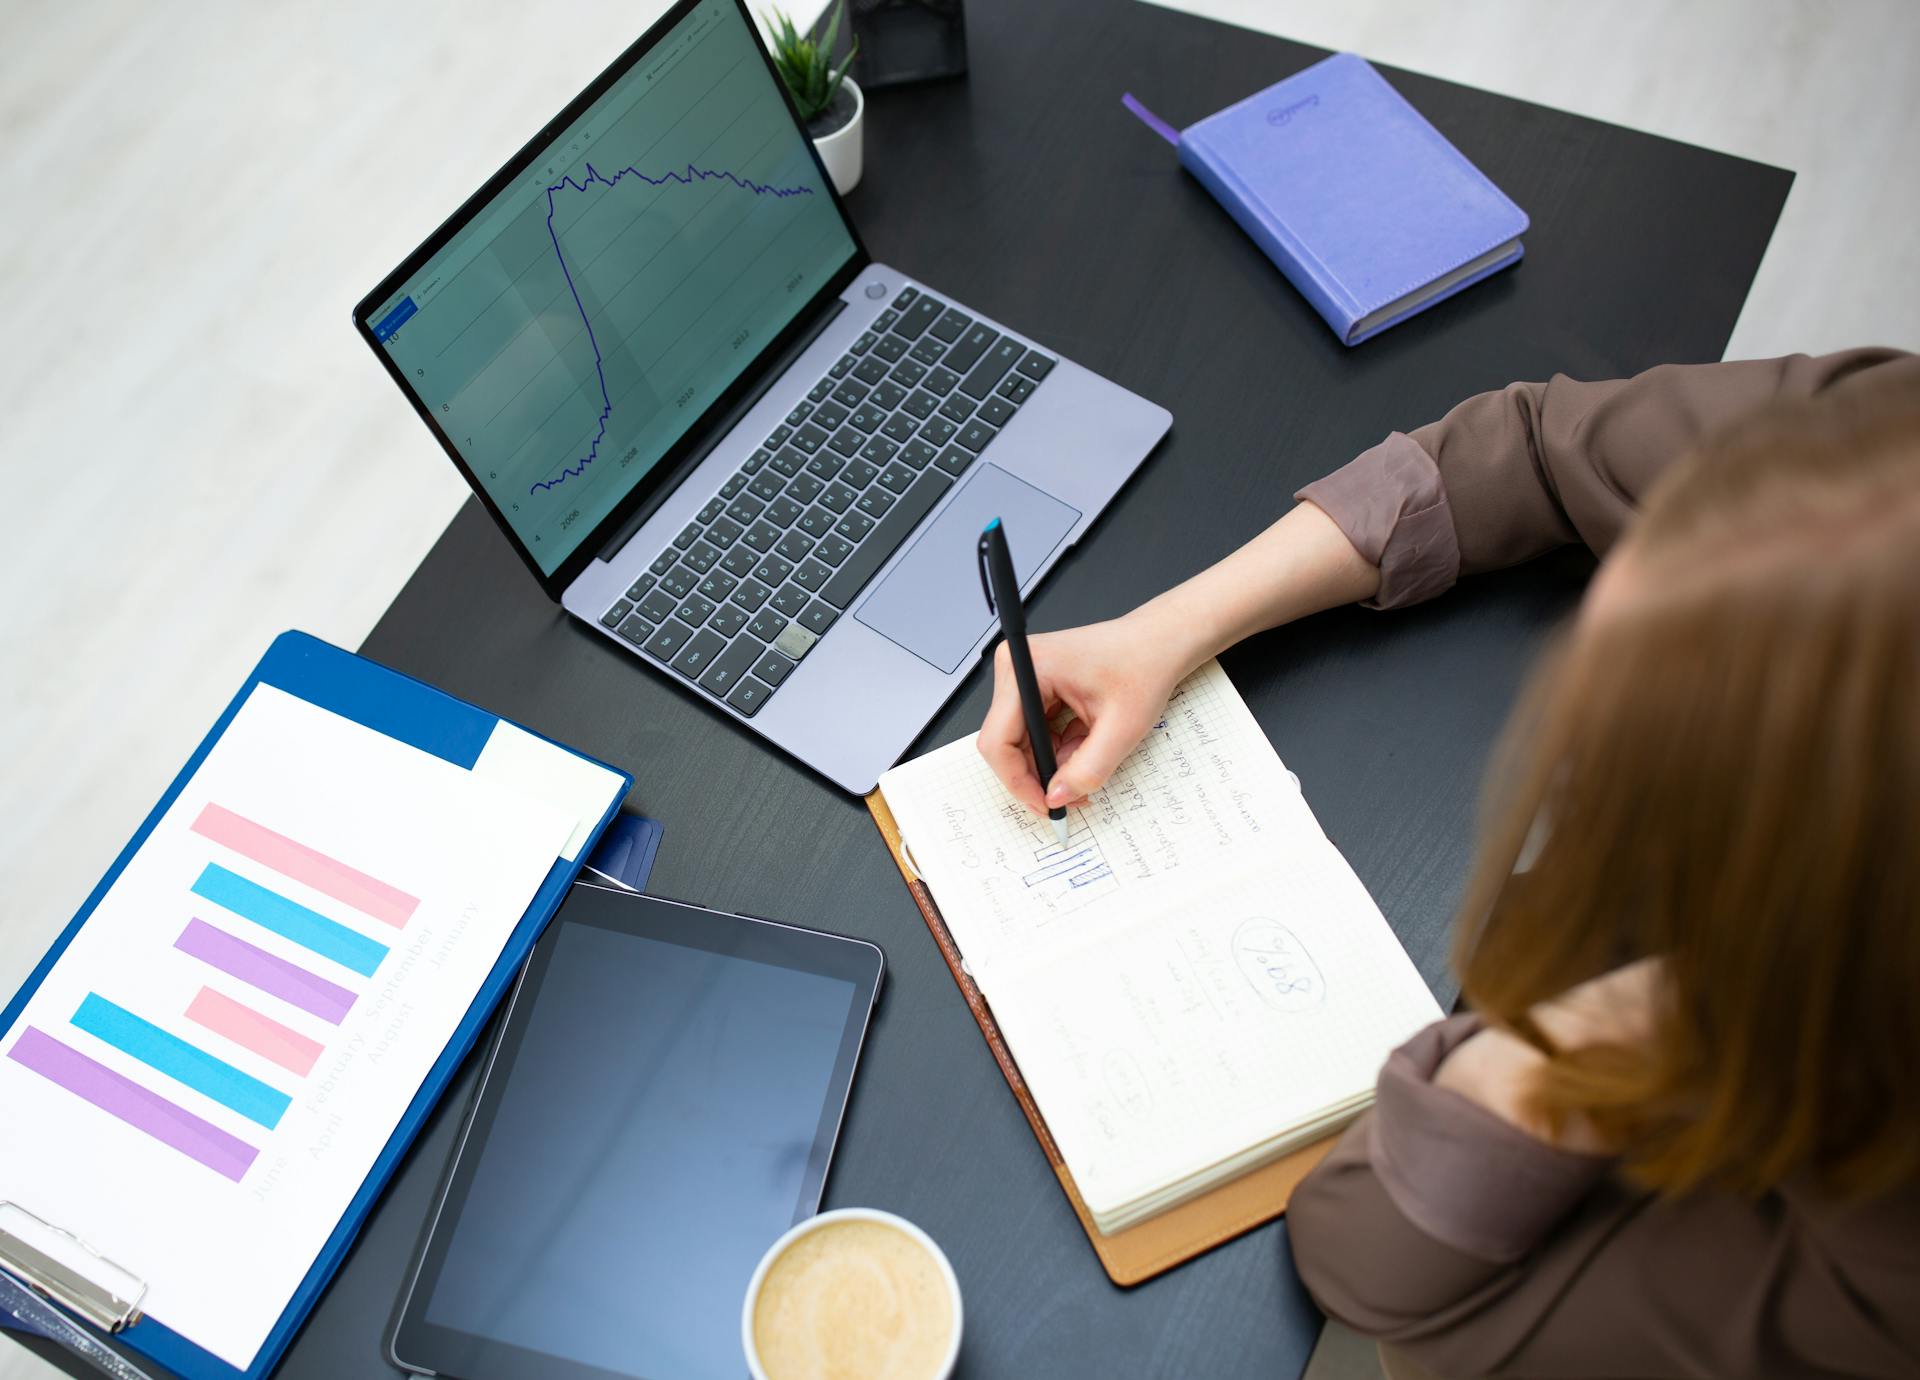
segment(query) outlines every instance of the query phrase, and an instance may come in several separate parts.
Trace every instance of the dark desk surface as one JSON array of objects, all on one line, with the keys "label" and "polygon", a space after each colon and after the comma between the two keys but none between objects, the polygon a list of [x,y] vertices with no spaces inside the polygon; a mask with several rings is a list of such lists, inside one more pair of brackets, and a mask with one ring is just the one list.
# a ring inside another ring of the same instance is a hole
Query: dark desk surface
[{"label": "dark desk surface", "polygon": [[[1719,359],[1792,178],[1777,170],[1411,74],[1390,73],[1400,90],[1533,217],[1523,264],[1349,351],[1117,98],[1127,88],[1182,126],[1319,58],[1318,50],[1120,0],[970,0],[968,80],[871,95],[865,181],[849,202],[873,253],[1171,409],[1174,431],[1089,539],[1064,559],[1031,606],[1037,629],[1075,625],[1122,611],[1233,548],[1287,508],[1291,491],[1382,437],[1433,418],[1464,396],[1522,378],[1624,376],[1659,362]],[[574,623],[544,598],[487,519],[470,501],[366,642],[365,653],[633,771],[631,807],[667,822],[653,892],[860,936],[883,945],[891,968],[828,1186],[828,1204],[883,1206],[921,1223],[950,1253],[967,1300],[964,1376],[1294,1375],[1302,1368],[1320,1321],[1295,1280],[1278,1222],[1129,1292],[1106,1281],[862,807]],[[1467,862],[1478,775],[1531,653],[1578,595],[1592,562],[1574,552],[1471,584],[1441,602],[1398,614],[1335,612],[1242,645],[1225,664],[1319,815],[1444,1000],[1448,918]],[[289,1378],[384,1375],[383,1330],[470,1089],[470,1069],[424,1134],[279,1372]],[[976,675],[915,745],[921,752],[976,728],[989,687]]]}]

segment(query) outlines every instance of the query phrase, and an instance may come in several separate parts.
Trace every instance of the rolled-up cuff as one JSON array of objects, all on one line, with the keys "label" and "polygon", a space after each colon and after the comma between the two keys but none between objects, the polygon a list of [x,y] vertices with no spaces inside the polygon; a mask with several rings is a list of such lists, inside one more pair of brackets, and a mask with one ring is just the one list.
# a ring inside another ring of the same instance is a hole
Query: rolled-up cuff
[{"label": "rolled-up cuff", "polygon": [[1435,1086],[1432,1079],[1446,1055],[1481,1028],[1478,1016],[1462,1015],[1429,1026],[1391,1054],[1378,1079],[1375,1112],[1369,1124],[1368,1157],[1393,1205],[1420,1231],[1447,1246],[1480,1259],[1505,1265],[1524,1257],[1610,1168],[1611,1159],[1566,1151],[1544,1143],[1455,1091]]},{"label": "rolled-up cuff", "polygon": [[1298,490],[1294,498],[1311,501],[1329,515],[1363,557],[1381,570],[1379,593],[1365,602],[1370,608],[1394,608],[1421,602],[1446,591],[1456,582],[1460,566],[1459,547],[1440,471],[1426,451],[1407,434],[1395,432],[1338,470]]}]

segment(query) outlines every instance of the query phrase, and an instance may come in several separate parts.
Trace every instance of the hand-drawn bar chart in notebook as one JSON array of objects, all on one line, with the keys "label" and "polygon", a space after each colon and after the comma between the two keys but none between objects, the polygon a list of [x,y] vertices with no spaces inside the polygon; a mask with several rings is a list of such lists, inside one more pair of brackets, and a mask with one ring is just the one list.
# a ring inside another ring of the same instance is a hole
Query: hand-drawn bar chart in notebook
[{"label": "hand-drawn bar chart in notebook", "polygon": [[[274,890],[273,878],[303,883],[347,911],[401,931],[419,906],[418,898],[214,802],[208,802],[188,827],[210,846],[208,860],[182,902],[191,913],[172,945],[177,952],[249,988],[243,999],[211,985],[200,986],[183,1010],[136,1012],[97,992],[88,992],[70,1023],[164,1077],[192,1088],[269,1131],[275,1128],[292,1100],[287,1091],[230,1063],[232,1049],[248,1050],[296,1079],[308,1077],[327,1043],[287,1023],[301,1014],[338,1027],[358,998],[356,990],[250,943],[243,935],[252,927],[278,935],[330,964],[371,979],[391,952],[388,945]],[[61,1034],[29,1025],[7,1055],[130,1126],[235,1181],[243,1180],[260,1147],[197,1116],[155,1088],[116,1072],[61,1039]]]}]

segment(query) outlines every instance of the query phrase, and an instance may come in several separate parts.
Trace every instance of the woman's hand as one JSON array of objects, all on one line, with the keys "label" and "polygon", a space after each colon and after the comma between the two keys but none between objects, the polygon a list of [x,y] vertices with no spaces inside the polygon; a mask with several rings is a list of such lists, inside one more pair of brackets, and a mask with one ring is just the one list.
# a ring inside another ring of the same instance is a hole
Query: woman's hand
[{"label": "woman's hand", "polygon": [[1151,604],[1118,619],[1029,638],[1036,676],[1051,722],[1065,706],[1073,717],[1053,732],[1057,768],[1052,790],[1044,795],[1035,770],[1022,708],[1005,644],[996,651],[994,697],[978,738],[980,752],[1009,791],[1027,807],[1041,814],[1052,806],[1076,803],[1101,786],[1158,720],[1175,686],[1206,657],[1157,626]]}]

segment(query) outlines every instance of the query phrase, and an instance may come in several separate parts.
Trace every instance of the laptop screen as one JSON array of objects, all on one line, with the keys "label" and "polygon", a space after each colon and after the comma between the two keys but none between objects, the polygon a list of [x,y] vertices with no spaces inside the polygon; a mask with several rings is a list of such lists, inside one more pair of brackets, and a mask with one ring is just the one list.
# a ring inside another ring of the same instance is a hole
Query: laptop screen
[{"label": "laptop screen", "polygon": [[701,0],[534,155],[531,164],[482,206],[470,207],[460,228],[366,314],[366,326],[544,574],[554,573],[857,251],[848,228],[735,0]]}]

